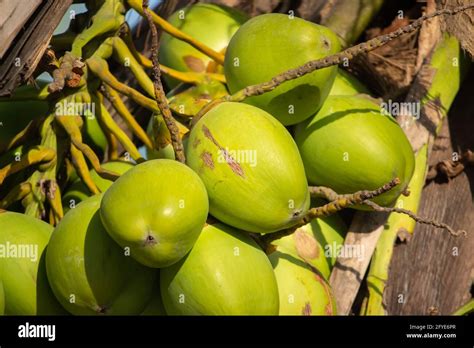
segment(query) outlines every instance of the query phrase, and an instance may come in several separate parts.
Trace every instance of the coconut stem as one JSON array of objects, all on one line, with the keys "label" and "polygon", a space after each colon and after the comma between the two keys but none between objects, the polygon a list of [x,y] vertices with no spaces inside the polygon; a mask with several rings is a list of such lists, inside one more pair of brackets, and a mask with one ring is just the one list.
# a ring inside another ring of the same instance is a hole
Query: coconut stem
[{"label": "coconut stem", "polygon": [[32,190],[31,184],[28,182],[24,182],[15,186],[0,202],[0,209],[5,209],[7,208],[13,203],[21,200],[29,194]]},{"label": "coconut stem", "polygon": [[73,166],[76,171],[78,176],[90,191],[91,193],[96,194],[100,193],[99,189],[93,181],[88,168],[87,163],[83,154],[72,142],[70,145],[70,153]]},{"label": "coconut stem", "polygon": [[117,92],[108,85],[103,84],[101,87],[101,93],[108,99],[122,119],[127,123],[127,125],[133,132],[147,147],[151,149],[153,145],[151,140],[143,129],[130,112],[122,100]]},{"label": "coconut stem", "polygon": [[34,136],[37,130],[42,119],[35,119],[31,121],[4,146],[0,146],[0,153],[3,153],[10,150],[15,147],[18,146]]},{"label": "coconut stem", "polygon": [[179,129],[171,113],[162,85],[160,67],[158,60],[158,50],[159,46],[157,30],[150,13],[148,9],[148,0],[143,0],[143,12],[149,23],[152,34],[152,45],[151,52],[152,50],[153,73],[154,76],[153,81],[156,100],[159,110],[160,110],[171,137],[171,141],[175,154],[177,160],[183,163],[185,162],[185,157],[183,144],[179,133]]},{"label": "coconut stem", "polygon": [[[213,73],[200,73],[191,71],[187,72],[179,71],[163,65],[164,64],[160,64],[160,69],[162,73],[178,80],[182,82],[194,84],[199,84],[204,82],[208,78],[214,79],[223,83],[227,82],[223,74]],[[137,50],[133,41],[128,25],[124,23],[121,28],[120,33],[122,39],[128,47],[128,48],[135,59],[142,67],[147,68],[153,68],[153,62]]]},{"label": "coconut stem", "polygon": [[22,155],[20,161],[8,164],[4,167],[0,169],[0,186],[6,178],[10,175],[14,174],[26,168],[34,165],[43,163],[48,165],[52,163],[56,160],[56,152],[52,149],[42,146],[38,145],[33,147],[24,155]]},{"label": "coconut stem", "polygon": [[456,231],[448,225],[437,221],[425,218],[419,217],[415,214],[409,210],[402,208],[393,207],[393,208],[386,207],[382,207],[375,203],[369,200],[366,200],[362,203],[369,206],[376,211],[381,212],[395,213],[404,214],[410,217],[418,223],[430,225],[438,228],[442,228],[447,230],[451,235],[458,236],[462,234],[467,235],[467,232],[463,230]]},{"label": "coconut stem", "polygon": [[[418,223],[431,225],[432,226],[445,229],[454,236],[458,236],[462,234],[467,235],[466,231],[462,230],[456,231],[448,225],[437,221],[417,216],[415,213],[407,209],[399,208],[395,207],[391,208],[387,207],[383,207],[368,199],[367,199],[354,204],[363,204],[369,206],[374,210],[378,212],[382,212],[403,214],[408,216]],[[328,215],[333,214],[328,210],[338,208],[335,206],[337,202],[342,202],[346,200],[350,201],[354,199],[358,200],[360,198],[349,194],[343,195],[339,195],[334,191],[327,187],[317,186],[313,186],[309,188],[311,196],[327,199],[327,200],[332,201],[328,204],[319,208],[325,208],[325,212],[329,213]],[[362,193],[372,191],[359,191]]]},{"label": "coconut stem", "polygon": [[[345,208],[356,205],[361,204],[367,200],[374,198],[390,190],[400,183],[399,178],[395,178],[378,189],[372,191],[366,190],[358,191],[353,194],[349,194],[339,195],[333,191],[331,195],[333,199],[332,201],[322,206],[311,208],[297,225],[302,226],[308,223],[313,219],[331,215]],[[327,187],[320,191],[331,191]]]},{"label": "coconut stem", "polygon": [[153,99],[147,97],[138,91],[131,87],[119,81],[109,70],[107,61],[100,57],[92,57],[86,60],[87,65],[90,71],[95,75],[103,82],[120,93],[128,97],[134,101],[139,105],[153,112],[158,113],[160,112],[160,110]]},{"label": "coconut stem", "polygon": [[[392,180],[381,187],[371,191],[367,190],[358,191],[352,194],[339,195],[330,188],[322,187],[311,187],[309,192],[318,192],[320,198],[321,197],[330,198],[330,202],[322,206],[312,208],[305,214],[303,218],[290,228],[288,229],[266,235],[261,238],[266,246],[267,245],[275,240],[294,233],[298,228],[305,225],[314,219],[331,215],[343,209],[356,205],[361,204],[365,201],[376,197],[390,190],[400,183],[400,181],[397,177]],[[323,195],[327,193],[327,197]]]},{"label": "coconut stem", "polygon": [[458,316],[466,315],[474,312],[474,299],[472,299],[469,301],[454,312],[453,315]]},{"label": "coconut stem", "polygon": [[48,202],[50,207],[49,214],[49,221],[52,225],[56,225],[63,217],[63,209],[61,201],[61,195],[59,186],[57,183],[56,178],[58,163],[61,163],[64,155],[61,151],[58,151],[58,140],[56,134],[56,129],[53,124],[54,118],[54,114],[50,114],[42,123],[39,128],[40,128],[41,143],[39,147],[48,148],[54,155],[54,159],[38,166],[38,169],[34,171],[32,175],[22,185],[28,186],[32,189],[22,197],[22,202],[25,207],[25,214],[38,218],[46,218],[45,202]]},{"label": "coconut stem", "polygon": [[103,96],[99,91],[97,94],[98,102],[95,104],[99,105],[99,111],[97,114],[98,119],[100,119],[101,123],[104,127],[107,132],[115,136],[115,137],[130,155],[133,159],[139,163],[144,161],[139,151],[131,139],[127,135],[115,122],[110,114],[106,108],[103,104]]},{"label": "coconut stem", "polygon": [[56,122],[59,123],[69,136],[73,145],[85,155],[88,159],[92,165],[97,174],[103,178],[108,180],[115,181],[120,175],[112,171],[107,170],[101,167],[99,159],[92,149],[86,144],[82,140],[82,135],[80,129],[75,120],[78,116],[74,117],[57,115],[55,117]]},{"label": "coconut stem", "polygon": [[215,61],[223,66],[224,60],[224,55],[211,49],[211,48],[196,40],[192,37],[181,31],[153,12],[148,11],[148,0],[144,0],[142,6],[140,6],[140,0],[127,0],[128,4],[135,10],[139,13],[145,16],[150,24],[150,29],[156,25],[169,34],[189,44]]}]

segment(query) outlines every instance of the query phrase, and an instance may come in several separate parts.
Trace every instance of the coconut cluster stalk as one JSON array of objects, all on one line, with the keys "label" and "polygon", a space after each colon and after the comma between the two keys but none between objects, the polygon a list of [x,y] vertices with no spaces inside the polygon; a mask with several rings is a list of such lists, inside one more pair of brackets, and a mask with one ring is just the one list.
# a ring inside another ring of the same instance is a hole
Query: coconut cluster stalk
[{"label": "coconut cluster stalk", "polygon": [[[454,37],[446,34],[436,46],[430,62],[425,66],[435,72],[430,85],[420,100],[422,112],[429,113],[438,112],[438,122],[435,127],[437,132],[440,128],[443,120],[447,114],[461,85],[462,79],[465,74],[468,62],[464,59],[458,40]],[[414,232],[416,223],[410,216],[393,213],[388,216],[386,226],[377,244],[367,278],[368,294],[360,313],[366,315],[382,315],[387,314],[384,305],[383,296],[388,277],[390,263],[393,253],[394,244],[398,236],[405,238]],[[421,137],[425,143],[420,143],[420,132],[417,137],[408,136],[417,151],[416,158],[415,172],[409,184],[410,195],[408,197],[402,196],[398,199],[396,205],[416,213],[419,206],[427,171],[427,163],[435,136],[425,131]],[[406,130],[416,121],[405,116],[398,120],[402,127]],[[420,88],[415,81],[413,88]]]}]

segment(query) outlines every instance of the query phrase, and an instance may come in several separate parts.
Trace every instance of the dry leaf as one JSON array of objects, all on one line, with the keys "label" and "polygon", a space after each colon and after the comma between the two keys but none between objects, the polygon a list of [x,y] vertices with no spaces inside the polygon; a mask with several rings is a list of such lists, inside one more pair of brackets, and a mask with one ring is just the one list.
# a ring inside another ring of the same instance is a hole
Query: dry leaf
[{"label": "dry leaf", "polygon": [[[454,16],[444,16],[440,17],[440,21],[442,24],[442,29],[456,36],[460,42],[464,50],[468,52],[471,58],[474,59],[474,9],[470,9]],[[436,0],[438,9],[448,8],[450,9],[465,5],[474,4],[474,0]]]}]

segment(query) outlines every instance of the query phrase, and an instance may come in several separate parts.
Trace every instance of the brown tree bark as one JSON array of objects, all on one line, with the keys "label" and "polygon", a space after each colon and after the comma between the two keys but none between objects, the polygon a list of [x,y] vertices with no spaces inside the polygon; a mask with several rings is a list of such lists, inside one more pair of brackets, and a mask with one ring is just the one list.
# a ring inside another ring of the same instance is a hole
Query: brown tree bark
[{"label": "brown tree bark", "polygon": [[[447,182],[438,180],[430,182],[424,189],[419,212],[419,216],[428,216],[451,225],[455,228],[467,228],[467,237],[454,237],[441,230],[434,229],[430,226],[418,225],[410,241],[395,247],[390,269],[388,284],[385,295],[388,313],[394,315],[415,315],[440,314],[449,315],[471,298],[470,290],[474,279],[474,259],[472,251],[474,250],[474,208],[473,204],[474,170],[472,166],[465,169],[464,173]],[[474,139],[471,135],[474,131],[474,104],[471,99],[474,92],[474,69],[465,82],[448,116],[449,125],[445,121],[440,135],[436,139],[430,159],[431,165],[452,157],[454,151],[459,153],[466,149],[474,149]]]}]

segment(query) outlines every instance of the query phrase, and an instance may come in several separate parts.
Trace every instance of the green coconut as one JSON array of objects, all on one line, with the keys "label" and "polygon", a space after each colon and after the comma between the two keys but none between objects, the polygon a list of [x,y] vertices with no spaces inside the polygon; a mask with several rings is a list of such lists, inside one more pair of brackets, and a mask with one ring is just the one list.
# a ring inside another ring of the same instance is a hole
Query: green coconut
[{"label": "green coconut", "polygon": [[46,256],[46,264],[47,274],[53,291],[60,303],[71,313],[77,315],[137,315],[141,313],[152,296],[152,291],[156,278],[156,270],[141,265],[129,256],[129,250],[123,249],[112,240],[105,230],[100,220],[99,209],[102,195],[97,195],[87,199],[68,212],[54,230],[48,248]]},{"label": "green coconut", "polygon": [[336,315],[336,304],[329,285],[323,277],[312,270],[306,263],[290,254],[279,251],[275,251],[268,256],[273,266],[278,286],[279,296],[279,315]]},{"label": "green coconut", "polygon": [[321,110],[313,117],[295,127],[295,140],[298,146],[309,182],[313,185],[326,186],[341,194],[347,194],[362,190],[373,190],[382,186],[398,176],[400,184],[388,192],[374,199],[376,203],[385,206],[393,204],[398,196],[406,189],[414,170],[414,155],[410,144],[404,132],[391,116],[381,112],[381,107],[372,100],[363,96],[330,96],[326,101]]},{"label": "green coconut", "polygon": [[[224,6],[213,4],[205,4],[199,3],[182,8],[171,15],[168,19],[169,23],[176,27],[193,38],[218,52],[225,50],[232,36],[244,22],[248,19],[247,15],[235,9]],[[205,72],[208,68],[211,58],[197,50],[189,44],[166,33],[163,33],[159,54],[160,63],[179,71],[184,71]],[[173,88],[180,82],[165,75],[165,80],[170,88]]]},{"label": "green coconut", "polygon": [[111,237],[121,246],[130,248],[131,256],[144,265],[157,268],[169,266],[183,257],[191,248],[197,239],[205,223],[208,213],[208,198],[205,187],[199,177],[187,166],[179,162],[166,159],[159,159],[145,162],[137,165],[119,178],[105,193],[102,202],[100,212],[103,224]]},{"label": "green coconut", "polygon": [[[314,219],[309,223],[297,229],[293,234],[285,236],[279,239],[272,241],[272,249],[284,252],[302,260],[318,270],[325,279],[329,279],[330,273],[336,261],[338,252],[344,243],[345,235],[347,231],[347,226],[338,214],[334,214],[327,217]],[[317,206],[325,203],[318,202]]]},{"label": "green coconut", "polygon": [[251,238],[242,232],[222,224],[206,225],[192,250],[184,259],[170,267],[160,270],[161,291],[164,305],[168,315],[278,315],[278,292],[277,285],[271,264],[265,254]]},{"label": "green coconut", "polygon": [[361,82],[354,76],[348,72],[340,68],[338,68],[337,74],[331,89],[328,95],[345,95],[370,94],[370,93],[366,86]]},{"label": "green coconut", "polygon": [[57,301],[49,286],[44,263],[45,250],[51,235],[53,227],[42,221],[26,215],[12,212],[0,213],[0,274],[2,286],[0,292],[0,311],[8,315],[60,315],[66,313]]},{"label": "green coconut", "polygon": [[[234,93],[248,86],[270,81],[273,77],[290,69],[294,69],[312,60],[316,60],[334,54],[340,50],[340,45],[337,37],[329,28],[289,15],[272,13],[258,16],[251,19],[241,26],[232,38],[226,52],[224,68],[226,78],[230,92]],[[290,125],[298,123],[308,118],[318,111],[329,93],[337,72],[337,67],[333,66],[318,70],[296,79],[284,83],[270,92],[254,97],[246,98],[245,102],[258,107],[268,112],[285,125]]]},{"label": "green coconut", "polygon": [[[158,149],[154,149],[146,148],[146,155],[148,160],[153,159],[166,159],[175,160],[175,153],[173,147],[171,143],[170,135],[165,122],[164,121],[162,116],[160,115],[157,120],[158,124],[157,125],[157,131],[158,137],[165,138],[169,138],[169,143],[163,147]],[[147,128],[147,134],[152,140],[154,136],[153,131],[153,120],[154,116],[150,118]]]},{"label": "green coconut", "polygon": [[226,102],[218,105],[204,115],[190,132],[186,155],[188,164],[201,178],[207,188],[210,204],[210,213],[224,223],[243,230],[261,233],[274,232],[293,225],[308,209],[310,202],[309,193],[303,165],[295,143],[288,131],[275,119],[264,111],[248,104]]}]

